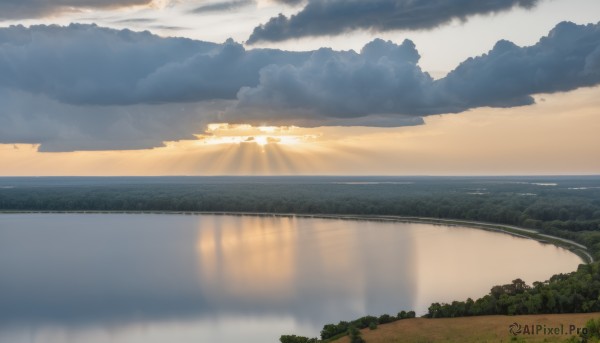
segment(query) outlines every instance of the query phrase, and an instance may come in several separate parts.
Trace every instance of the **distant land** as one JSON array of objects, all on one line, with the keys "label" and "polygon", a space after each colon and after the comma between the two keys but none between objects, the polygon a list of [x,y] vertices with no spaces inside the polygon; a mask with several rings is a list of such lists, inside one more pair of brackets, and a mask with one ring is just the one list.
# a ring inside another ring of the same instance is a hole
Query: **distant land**
[{"label": "distant land", "polygon": [[92,211],[159,212],[209,212],[381,216],[398,216],[483,222],[513,226],[535,230],[538,241],[546,235],[559,237],[587,247],[589,255],[595,260],[600,259],[600,176],[559,176],[445,177],[416,176],[408,177],[370,176],[269,176],[241,177],[237,176],[187,177],[0,177],[0,211]]}]

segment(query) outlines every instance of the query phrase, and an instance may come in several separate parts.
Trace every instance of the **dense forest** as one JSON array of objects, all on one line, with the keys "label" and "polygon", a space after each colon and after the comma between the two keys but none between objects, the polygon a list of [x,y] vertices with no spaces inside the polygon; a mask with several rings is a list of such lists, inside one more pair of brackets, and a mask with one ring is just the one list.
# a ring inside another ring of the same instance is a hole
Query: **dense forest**
[{"label": "dense forest", "polygon": [[596,260],[600,259],[600,176],[564,177],[150,177],[78,178],[63,177],[53,178],[0,178],[0,211],[172,211],[181,212],[204,211],[318,214],[393,215],[470,220],[515,225],[539,230],[544,233],[571,239],[589,247]]},{"label": "dense forest", "polygon": [[477,300],[455,301],[449,304],[433,303],[428,310],[427,317],[432,318],[457,317],[485,315],[517,315],[563,313],[577,313],[600,312],[600,264],[595,263],[591,264],[581,264],[576,272],[555,275],[545,282],[534,282],[531,287],[519,279],[514,280],[509,284],[492,287],[490,293]]}]

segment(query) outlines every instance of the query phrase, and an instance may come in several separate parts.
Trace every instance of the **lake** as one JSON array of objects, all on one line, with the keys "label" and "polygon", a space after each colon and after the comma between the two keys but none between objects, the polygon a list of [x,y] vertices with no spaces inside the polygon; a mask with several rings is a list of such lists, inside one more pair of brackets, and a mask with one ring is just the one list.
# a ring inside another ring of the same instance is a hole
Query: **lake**
[{"label": "lake", "polygon": [[119,214],[1,214],[0,219],[0,343],[39,342],[136,342],[208,342],[277,342],[281,334],[317,335],[324,324],[357,318],[366,315],[395,314],[401,310],[413,310],[422,315],[431,303],[481,297],[494,285],[507,283],[519,277],[529,282],[545,280],[555,273],[574,271],[582,259],[565,249],[505,234],[464,227],[424,224],[289,217],[212,215]]}]

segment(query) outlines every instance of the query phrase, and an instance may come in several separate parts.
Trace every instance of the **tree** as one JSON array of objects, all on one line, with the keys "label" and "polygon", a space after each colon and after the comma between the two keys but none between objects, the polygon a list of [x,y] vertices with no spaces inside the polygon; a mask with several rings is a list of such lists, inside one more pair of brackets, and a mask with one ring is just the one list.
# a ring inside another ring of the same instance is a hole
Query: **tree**
[{"label": "tree", "polygon": [[317,338],[310,338],[301,336],[291,335],[282,335],[279,340],[282,343],[316,343],[318,342]]},{"label": "tree", "polygon": [[396,319],[388,314],[382,314],[378,319],[376,324],[384,324],[392,322]]},{"label": "tree", "polygon": [[366,343],[364,339],[363,339],[359,330],[354,326],[350,326],[348,333],[350,340],[351,343]]},{"label": "tree", "polygon": [[586,324],[584,332],[579,333],[581,338],[582,338],[582,342],[586,343],[589,342],[597,342],[600,338],[600,319],[590,319]]}]

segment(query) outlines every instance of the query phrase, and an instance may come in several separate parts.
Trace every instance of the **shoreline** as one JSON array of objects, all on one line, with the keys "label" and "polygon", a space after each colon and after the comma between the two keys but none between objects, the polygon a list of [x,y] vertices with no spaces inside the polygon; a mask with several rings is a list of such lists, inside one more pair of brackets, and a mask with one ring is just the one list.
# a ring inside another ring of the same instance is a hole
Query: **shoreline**
[{"label": "shoreline", "polygon": [[587,247],[576,242],[566,239],[541,233],[533,229],[523,228],[511,225],[454,219],[385,215],[355,215],[333,214],[307,214],[285,213],[249,212],[211,211],[97,211],[93,210],[85,211],[22,211],[0,210],[0,214],[94,214],[159,214],[182,215],[222,215],[245,216],[274,217],[288,217],[347,220],[359,220],[387,222],[414,223],[422,223],[452,226],[462,226],[489,231],[499,232],[522,238],[532,239],[541,243],[554,245],[568,250],[580,257],[583,263],[589,264],[595,261],[588,251]]}]

